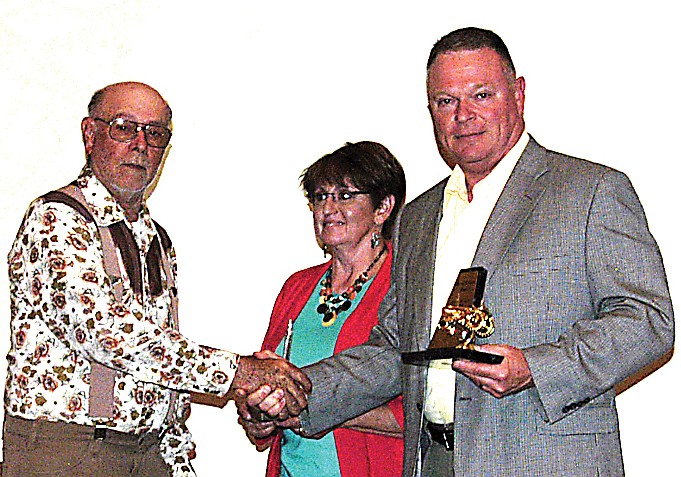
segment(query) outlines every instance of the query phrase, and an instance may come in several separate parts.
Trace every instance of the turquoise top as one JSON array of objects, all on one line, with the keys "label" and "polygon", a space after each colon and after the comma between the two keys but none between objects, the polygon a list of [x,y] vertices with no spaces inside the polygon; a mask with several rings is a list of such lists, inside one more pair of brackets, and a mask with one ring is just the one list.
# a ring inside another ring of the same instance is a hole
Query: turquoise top
[{"label": "turquoise top", "polygon": [[[323,278],[317,285],[293,325],[293,335],[291,343],[290,361],[298,367],[306,366],[333,355],[337,338],[346,319],[355,309],[373,280],[373,276],[351,302],[351,307],[346,311],[340,312],[332,326],[322,326],[322,315],[317,311]],[[310,439],[301,437],[286,429],[283,433],[281,457],[281,477],[341,477],[337,453],[333,433],[330,432],[320,439]],[[276,354],[283,355],[283,339],[276,350]]]}]

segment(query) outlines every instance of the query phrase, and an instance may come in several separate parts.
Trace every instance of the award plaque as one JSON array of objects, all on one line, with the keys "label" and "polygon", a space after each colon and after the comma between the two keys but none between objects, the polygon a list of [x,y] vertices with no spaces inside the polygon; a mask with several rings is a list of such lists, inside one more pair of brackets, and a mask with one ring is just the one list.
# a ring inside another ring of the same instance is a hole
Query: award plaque
[{"label": "award plaque", "polygon": [[502,362],[504,356],[482,352],[472,349],[476,337],[483,338],[489,337],[494,331],[494,321],[492,316],[482,303],[486,278],[486,271],[482,266],[460,270],[456,281],[427,350],[403,353],[402,360],[405,364],[428,365],[431,360],[448,359],[461,359],[490,364],[498,364]]}]

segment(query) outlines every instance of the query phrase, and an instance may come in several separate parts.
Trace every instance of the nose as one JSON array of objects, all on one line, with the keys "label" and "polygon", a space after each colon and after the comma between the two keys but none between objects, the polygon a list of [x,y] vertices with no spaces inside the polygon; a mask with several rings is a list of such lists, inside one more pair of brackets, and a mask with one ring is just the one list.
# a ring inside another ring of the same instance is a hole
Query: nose
[{"label": "nose", "polygon": [[143,127],[138,127],[137,132],[135,137],[132,141],[134,149],[142,152],[147,150],[148,146],[146,135],[146,133]]},{"label": "nose", "polygon": [[470,120],[474,117],[473,110],[469,103],[466,99],[462,99],[462,100],[458,102],[455,113],[454,118],[457,122],[465,122]]},{"label": "nose", "polygon": [[322,209],[325,214],[329,214],[333,213],[338,210],[338,205],[336,199],[334,195],[329,195],[327,199],[323,202],[323,207]]}]

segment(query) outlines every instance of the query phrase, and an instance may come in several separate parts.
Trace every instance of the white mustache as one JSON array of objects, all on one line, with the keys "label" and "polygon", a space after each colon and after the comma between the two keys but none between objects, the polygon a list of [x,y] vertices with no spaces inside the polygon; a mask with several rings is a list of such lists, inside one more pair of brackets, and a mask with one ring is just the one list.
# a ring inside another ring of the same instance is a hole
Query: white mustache
[{"label": "white mustache", "polygon": [[149,164],[148,155],[141,153],[139,153],[125,160],[125,164],[142,167],[148,168]]}]

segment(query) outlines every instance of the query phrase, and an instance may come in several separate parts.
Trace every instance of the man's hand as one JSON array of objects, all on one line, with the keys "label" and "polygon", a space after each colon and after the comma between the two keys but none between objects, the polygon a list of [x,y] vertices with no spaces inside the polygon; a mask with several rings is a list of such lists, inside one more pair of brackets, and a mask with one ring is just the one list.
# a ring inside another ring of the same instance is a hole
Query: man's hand
[{"label": "man's hand", "polygon": [[240,416],[238,419],[239,424],[242,426],[249,440],[256,448],[258,452],[262,452],[270,447],[272,443],[272,439],[266,439],[273,435],[277,429],[276,425],[272,422],[257,422],[246,420]]},{"label": "man's hand", "polygon": [[534,385],[529,367],[521,349],[506,345],[483,345],[474,347],[477,350],[505,356],[500,364],[495,365],[480,363],[464,360],[453,360],[452,369],[463,374],[481,389],[498,398],[504,397],[521,391]]},{"label": "man's hand", "polygon": [[272,439],[278,430],[284,428],[290,428],[298,434],[300,426],[298,417],[290,418],[285,421],[269,421],[265,422],[249,420],[239,416],[238,421],[245,431],[248,438],[259,452],[266,450],[272,445],[273,439]]},{"label": "man's hand", "polygon": [[[254,423],[252,435],[258,438],[264,438],[271,434],[275,430],[279,428],[286,429],[290,429],[297,432],[300,428],[300,421],[298,416],[283,418],[281,413],[279,414],[273,413],[271,416],[267,410],[267,405],[261,405],[264,401],[270,399],[273,395],[278,394],[281,390],[276,390],[272,393],[269,392],[269,386],[264,386],[247,396],[245,406],[237,406],[239,417],[239,422]],[[254,419],[251,413],[251,410],[261,411],[265,412],[268,419],[264,420]],[[280,406],[278,401],[276,407]],[[246,429],[248,433],[250,429]]]},{"label": "man's hand", "polygon": [[262,388],[266,385],[271,389],[275,389],[275,393],[279,392],[278,397],[272,398],[268,401],[268,409],[276,405],[276,401],[284,401],[279,403],[279,409],[274,409],[272,413],[282,419],[292,416],[297,416],[307,405],[306,394],[311,391],[311,383],[305,374],[299,369],[290,363],[280,358],[266,357],[242,356],[229,392],[229,397],[235,400],[239,409],[247,405],[247,394]]},{"label": "man's hand", "polygon": [[[239,416],[238,421],[244,429],[249,439],[255,446],[258,451],[262,451],[270,447],[272,443],[271,437],[281,428],[290,428],[297,432],[301,426],[298,417],[284,417],[285,405],[284,392],[279,389],[272,391],[269,385],[264,385],[248,395],[242,390],[236,392],[245,398],[237,406]],[[258,416],[266,416],[268,420],[262,420],[254,419],[252,413]]]}]

